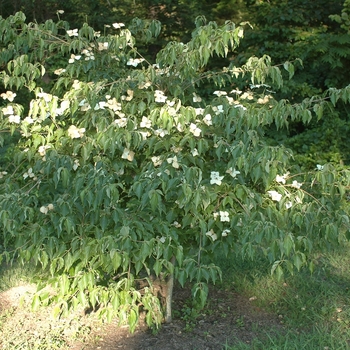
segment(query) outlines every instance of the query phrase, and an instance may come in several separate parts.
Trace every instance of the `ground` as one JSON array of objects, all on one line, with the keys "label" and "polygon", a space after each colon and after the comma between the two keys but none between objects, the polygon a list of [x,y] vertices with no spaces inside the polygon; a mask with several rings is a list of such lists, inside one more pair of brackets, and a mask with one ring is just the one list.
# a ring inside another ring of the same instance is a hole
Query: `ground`
[{"label": "ground", "polygon": [[86,315],[82,313],[74,314],[65,319],[56,320],[52,319],[50,307],[34,313],[29,310],[30,296],[35,292],[35,286],[27,284],[19,287],[12,288],[0,294],[0,341],[3,349],[57,349],[86,350],[100,349],[105,350],[174,350],[178,349],[187,350],[216,350],[225,348],[225,344],[232,345],[240,341],[250,344],[253,339],[276,331],[280,332],[283,328],[283,320],[260,309],[254,296],[246,296],[238,294],[233,289],[211,288],[207,306],[196,318],[190,316],[190,289],[175,288],[173,311],[174,315],[172,324],[164,324],[158,332],[153,332],[142,322],[132,335],[126,327],[118,327],[116,321],[109,324],[103,324],[92,314]]}]

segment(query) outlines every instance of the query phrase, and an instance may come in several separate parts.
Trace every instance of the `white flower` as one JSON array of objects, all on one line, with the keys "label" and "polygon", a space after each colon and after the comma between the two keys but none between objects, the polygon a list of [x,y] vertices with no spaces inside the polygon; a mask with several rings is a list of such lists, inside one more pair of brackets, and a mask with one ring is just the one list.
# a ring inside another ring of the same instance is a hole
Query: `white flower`
[{"label": "white flower", "polygon": [[201,97],[197,95],[197,94],[193,92],[193,102],[201,102],[202,101]]},{"label": "white flower", "polygon": [[71,125],[68,130],[68,134],[72,139],[76,138],[80,138],[84,135],[85,131],[85,128],[77,128],[76,126],[72,125]]},{"label": "white flower", "polygon": [[172,225],[177,228],[181,228],[181,224],[176,221],[174,221]]},{"label": "white flower", "polygon": [[288,202],[286,202],[285,207],[286,205],[286,209],[288,209],[292,207],[292,202],[290,201]]},{"label": "white flower", "polygon": [[64,14],[64,10],[58,10],[57,13],[60,14]]},{"label": "white flower", "polygon": [[212,125],[212,118],[210,114],[206,114],[204,118],[203,117],[203,122],[207,125],[209,126]]},{"label": "white flower", "polygon": [[43,207],[39,207],[41,208],[39,209],[41,213],[46,214],[48,213],[48,208],[44,206],[41,206]]},{"label": "white flower", "polygon": [[237,89],[233,90],[229,93],[234,93],[238,95],[242,94],[242,91],[241,91]]},{"label": "white flower", "polygon": [[59,115],[63,115],[64,112],[68,109],[70,105],[70,101],[68,100],[63,100],[60,105],[60,106],[61,107],[56,109],[56,114]]},{"label": "white flower", "polygon": [[316,167],[317,170],[322,171],[324,168],[324,166],[319,164],[317,164]]},{"label": "white flower", "polygon": [[95,110],[105,109],[105,108],[107,104],[107,102],[105,101],[101,101],[99,102],[95,105],[94,110],[97,111]]},{"label": "white flower", "polygon": [[163,94],[165,93],[159,90],[155,90],[154,95],[155,99],[155,103],[156,102],[164,103],[166,100],[167,98],[168,97]]},{"label": "white flower", "polygon": [[236,169],[231,167],[225,172],[229,174],[234,178],[236,178],[237,175],[241,173],[240,172],[235,170]]},{"label": "white flower", "polygon": [[20,116],[16,115],[10,115],[8,118],[10,123],[12,123],[19,124],[20,122]]},{"label": "white flower", "polygon": [[114,121],[115,123],[116,124],[120,127],[125,127],[127,124],[127,118],[119,118],[121,119],[117,119]]},{"label": "white flower", "polygon": [[75,161],[74,159],[73,170],[76,171],[77,169],[80,165],[79,161],[77,158]]},{"label": "white flower", "polygon": [[240,104],[236,104],[235,106],[234,104],[234,108],[240,108],[244,110],[247,110],[247,108]]},{"label": "white flower", "polygon": [[121,98],[122,100],[131,101],[133,99],[134,91],[129,89],[127,91],[127,96],[123,95]]},{"label": "white flower", "polygon": [[214,212],[213,215],[215,221],[219,215],[219,213],[218,212]]},{"label": "white flower", "polygon": [[37,95],[37,97],[45,99],[43,100],[48,103],[48,102],[52,101],[53,95],[43,92],[39,92]]},{"label": "white flower", "polygon": [[38,151],[41,156],[45,156],[46,154],[46,150],[52,147],[49,145],[43,145],[39,147],[38,150]]},{"label": "white flower", "polygon": [[269,194],[272,200],[279,202],[281,200],[282,196],[281,194],[275,191],[268,191]]},{"label": "white flower", "polygon": [[54,208],[53,204],[48,204],[47,206],[43,206],[39,208],[40,212],[46,215],[47,214],[49,210],[53,210]]},{"label": "white flower", "polygon": [[230,232],[230,230],[229,229],[225,229],[222,233],[222,237],[226,237]]},{"label": "white flower", "polygon": [[151,128],[152,125],[151,120],[146,117],[143,116],[140,125],[141,128]]},{"label": "white flower", "polygon": [[214,94],[218,96],[218,97],[227,95],[227,92],[223,91],[214,91],[213,95]]},{"label": "white flower", "polygon": [[142,137],[142,138],[144,141],[147,140],[148,137],[151,136],[151,133],[147,131],[148,132],[141,132],[140,130],[140,133]]},{"label": "white flower", "polygon": [[65,72],[66,70],[67,69],[59,68],[61,69],[56,69],[54,72],[55,75],[59,75]]},{"label": "white flower", "polygon": [[175,157],[168,158],[167,161],[170,164],[176,169],[180,168],[179,167],[179,164],[177,158],[177,156],[173,156]]},{"label": "white flower", "polygon": [[113,23],[112,25],[115,29],[119,29],[126,26],[124,25],[126,24],[120,23]]},{"label": "white flower", "polygon": [[140,89],[146,89],[152,85],[152,83],[150,82],[142,82],[144,83],[140,83],[138,87]]},{"label": "white flower", "polygon": [[195,148],[191,151],[193,157],[200,155],[199,154],[198,150]]},{"label": "white flower", "polygon": [[23,174],[23,178],[25,179],[29,177],[29,178],[33,178],[35,177],[35,173],[34,175],[32,168],[29,168],[28,171]]},{"label": "white flower", "polygon": [[217,106],[213,106],[212,108],[216,115],[221,114],[219,113],[223,113],[224,109],[223,111],[223,105],[219,105]]},{"label": "white flower", "polygon": [[13,115],[14,113],[13,107],[10,105],[2,109],[3,114],[6,115]]},{"label": "white flower", "polygon": [[224,177],[225,176],[220,176],[219,172],[211,172],[211,175],[210,184],[214,184],[221,185],[222,181],[222,180]]},{"label": "white flower", "polygon": [[68,30],[66,31],[67,33],[70,37],[74,36],[78,36],[79,35],[78,33],[78,29],[74,29],[72,30]]},{"label": "white flower", "polygon": [[141,63],[146,59],[140,58],[135,58],[137,59],[129,58],[128,62],[127,60],[127,65],[132,65],[130,66],[138,67],[136,66]]},{"label": "white flower", "polygon": [[286,176],[287,178],[288,174],[283,174],[285,175],[280,176],[282,175],[277,175],[276,178],[276,182],[285,184],[286,182]]},{"label": "white flower", "polygon": [[170,133],[166,130],[162,129],[158,129],[154,131],[156,136],[160,136],[162,138],[166,135],[167,135]]},{"label": "white flower", "polygon": [[161,157],[159,156],[153,156],[151,159],[153,163],[154,166],[156,167],[161,165],[162,164]]},{"label": "white flower", "polygon": [[1,171],[0,174],[0,179],[4,177],[4,176],[8,174],[6,171]]},{"label": "white flower", "polygon": [[200,136],[201,132],[201,129],[197,127],[197,125],[193,123],[191,123],[190,126],[190,131],[193,135],[197,137]]},{"label": "white flower", "polygon": [[82,55],[77,55],[71,54],[70,59],[67,61],[70,63],[74,63],[75,60],[80,60],[81,56]]},{"label": "white flower", "polygon": [[212,228],[210,231],[206,232],[206,236],[209,237],[214,241],[217,239],[217,236],[214,232]]},{"label": "white flower", "polygon": [[29,124],[33,124],[34,122],[34,121],[31,117],[27,116],[26,119],[25,117],[23,121]]},{"label": "white flower", "polygon": [[79,80],[75,79],[73,82],[72,87],[76,90],[80,89],[81,87],[81,82]]},{"label": "white flower", "polygon": [[295,180],[294,180],[291,185],[293,187],[297,189],[300,189],[302,185],[302,183],[300,183]]},{"label": "white flower", "polygon": [[230,214],[226,211],[220,211],[219,213],[220,217],[220,221],[223,222],[225,221],[230,222],[229,215]]},{"label": "white flower", "polygon": [[166,237],[162,236],[163,237],[159,238],[159,241],[164,244],[166,240]]},{"label": "white flower", "polygon": [[204,113],[204,108],[195,108],[195,112],[196,116],[201,115]]},{"label": "white flower", "polygon": [[16,95],[16,93],[14,93],[11,91],[7,91],[6,93],[2,93],[0,96],[5,100],[7,99],[8,100],[11,102],[13,101]]},{"label": "white flower", "polygon": [[107,42],[98,42],[98,50],[100,51],[107,50],[109,45],[109,43]]},{"label": "white flower", "polygon": [[132,151],[126,148],[125,148],[121,157],[123,159],[127,159],[129,161],[133,161],[135,153]]}]

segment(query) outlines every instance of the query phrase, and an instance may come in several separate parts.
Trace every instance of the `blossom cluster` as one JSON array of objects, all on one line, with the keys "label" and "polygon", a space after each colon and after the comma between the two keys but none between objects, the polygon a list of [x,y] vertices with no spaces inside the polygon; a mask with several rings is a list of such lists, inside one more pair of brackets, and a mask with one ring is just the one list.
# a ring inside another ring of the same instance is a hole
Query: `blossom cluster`
[{"label": "blossom cluster", "polygon": [[46,215],[49,211],[53,210],[54,208],[53,204],[48,204],[47,206],[43,206],[39,208],[40,212]]}]

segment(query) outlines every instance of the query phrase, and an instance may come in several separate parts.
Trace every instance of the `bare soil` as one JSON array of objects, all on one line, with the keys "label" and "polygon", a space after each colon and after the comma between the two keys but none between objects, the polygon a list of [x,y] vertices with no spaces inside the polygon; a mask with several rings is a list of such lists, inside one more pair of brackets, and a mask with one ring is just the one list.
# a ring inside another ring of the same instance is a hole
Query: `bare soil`
[{"label": "bare soil", "polygon": [[[93,350],[97,349],[108,350],[174,350],[178,349],[187,350],[219,350],[225,348],[225,344],[233,345],[239,341],[249,344],[256,338],[261,338],[274,332],[283,332],[283,321],[277,316],[260,309],[257,305],[254,296],[241,295],[232,290],[225,290],[217,288],[212,288],[209,295],[207,307],[195,318],[189,317],[190,289],[175,288],[173,304],[173,322],[169,324],[164,324],[156,333],[149,330],[142,320],[134,333],[130,334],[127,327],[118,327],[116,320],[109,324],[104,324],[97,320],[95,315],[73,314],[66,319],[54,320],[49,307],[36,312],[31,312],[29,306],[31,295],[35,292],[35,287],[31,285],[26,285],[14,288],[0,294],[0,349],[15,349],[22,343],[32,344],[28,349],[34,349],[33,344],[39,349],[50,349]],[[26,349],[22,344],[21,349]],[[20,299],[23,305],[20,307]]]}]

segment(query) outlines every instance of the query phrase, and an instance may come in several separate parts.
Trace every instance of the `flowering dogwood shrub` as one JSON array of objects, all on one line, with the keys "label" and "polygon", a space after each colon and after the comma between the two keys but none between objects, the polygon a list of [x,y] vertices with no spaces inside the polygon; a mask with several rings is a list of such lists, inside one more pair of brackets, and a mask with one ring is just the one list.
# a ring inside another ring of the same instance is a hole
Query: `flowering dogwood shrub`
[{"label": "flowering dogwood shrub", "polygon": [[[162,29],[157,21],[145,22],[132,34],[123,23],[107,24],[103,34],[86,25],[78,29],[70,29],[67,22],[26,23],[22,12],[0,21],[2,70],[0,76],[4,91],[1,95],[0,130],[21,134],[19,142],[11,149],[5,167],[0,170],[0,214],[2,257],[39,264],[51,274],[49,282],[58,291],[53,295],[39,290],[33,301],[34,309],[41,303],[56,302],[55,315],[80,306],[99,307],[98,312],[109,320],[115,317],[135,328],[142,307],[149,325],[161,323],[163,315],[162,305],[152,291],[150,276],[172,276],[183,286],[186,281],[193,281],[193,298],[203,307],[208,291],[207,284],[220,278],[221,270],[206,258],[217,252],[224,255],[239,254],[251,259],[262,251],[280,278],[284,269],[291,271],[308,265],[312,271],[313,261],[308,259],[312,251],[343,241],[349,228],[349,218],[343,206],[350,179],[348,170],[338,170],[331,164],[321,164],[310,173],[300,173],[291,165],[292,153],[282,146],[270,147],[264,139],[264,128],[272,124],[279,128],[287,127],[290,120],[308,122],[315,116],[320,118],[326,103],[350,102],[350,87],[340,90],[332,89],[323,96],[294,105],[285,100],[276,101],[271,92],[283,84],[281,70],[270,63],[270,57],[252,58],[241,68],[228,65],[219,72],[205,69],[212,56],[224,58],[238,46],[244,30],[228,21],[222,26],[199,17],[189,43],[171,42],[158,53],[154,63],[139,54],[135,39],[154,40]],[[41,78],[46,69],[54,78],[54,85],[47,91],[41,87]],[[168,277],[167,316],[169,321],[172,279]],[[287,62],[282,67],[293,77],[293,63]],[[25,105],[18,97],[26,91],[31,101]],[[52,67],[48,62],[53,55],[63,65]],[[209,94],[201,88],[204,83],[213,89]],[[247,82],[245,86],[238,84],[243,76]]]}]

